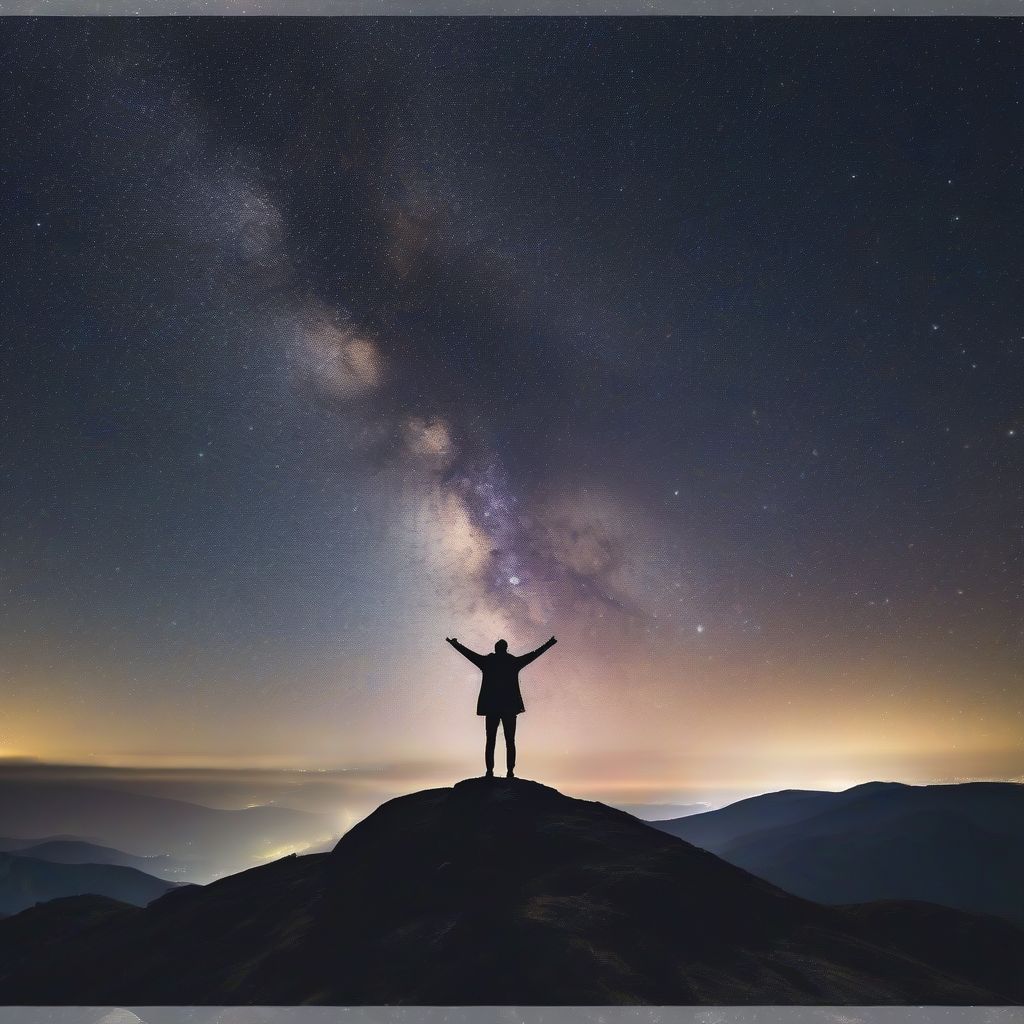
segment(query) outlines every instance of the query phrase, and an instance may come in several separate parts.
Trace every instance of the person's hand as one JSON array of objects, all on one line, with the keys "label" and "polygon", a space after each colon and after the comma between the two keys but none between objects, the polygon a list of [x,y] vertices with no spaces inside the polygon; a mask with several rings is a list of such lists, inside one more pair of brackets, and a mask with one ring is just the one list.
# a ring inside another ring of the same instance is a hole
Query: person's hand
[{"label": "person's hand", "polygon": [[557,643],[557,641],[555,637],[553,635],[550,640],[550,643],[553,644]]},{"label": "person's hand", "polygon": [[458,642],[456,638],[452,637],[450,638],[446,638],[446,642],[447,642],[454,645],[454,644]]}]

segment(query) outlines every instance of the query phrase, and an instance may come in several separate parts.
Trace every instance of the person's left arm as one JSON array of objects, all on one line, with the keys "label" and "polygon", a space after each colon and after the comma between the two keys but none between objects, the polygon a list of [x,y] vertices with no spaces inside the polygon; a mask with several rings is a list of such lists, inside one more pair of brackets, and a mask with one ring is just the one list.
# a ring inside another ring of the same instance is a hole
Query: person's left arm
[{"label": "person's left arm", "polygon": [[535,650],[518,658],[519,663],[519,667],[523,667],[533,661],[544,653],[558,641],[553,635],[551,638]]}]

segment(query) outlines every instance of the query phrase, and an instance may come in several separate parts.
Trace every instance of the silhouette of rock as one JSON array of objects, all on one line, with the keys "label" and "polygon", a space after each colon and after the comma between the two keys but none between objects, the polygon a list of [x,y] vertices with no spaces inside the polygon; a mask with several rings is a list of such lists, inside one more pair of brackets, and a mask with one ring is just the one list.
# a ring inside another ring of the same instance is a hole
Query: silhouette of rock
[{"label": "silhouette of rock", "polygon": [[[600,803],[573,799],[525,780],[474,779],[388,801],[343,837],[331,853],[287,858],[212,883],[175,890],[145,908],[80,908],[61,941],[25,942],[16,956],[0,957],[0,1002],[85,1005],[248,1004],[588,1005],[616,1003],[697,1004],[1008,1004],[1024,998],[1024,933],[998,920],[922,904],[832,909],[792,896],[706,852]],[[37,935],[36,917],[61,918],[50,903],[0,922],[0,951],[16,932]],[[1000,960],[982,965],[969,947],[979,942],[1002,951]],[[961,936],[930,965],[937,933]]]}]

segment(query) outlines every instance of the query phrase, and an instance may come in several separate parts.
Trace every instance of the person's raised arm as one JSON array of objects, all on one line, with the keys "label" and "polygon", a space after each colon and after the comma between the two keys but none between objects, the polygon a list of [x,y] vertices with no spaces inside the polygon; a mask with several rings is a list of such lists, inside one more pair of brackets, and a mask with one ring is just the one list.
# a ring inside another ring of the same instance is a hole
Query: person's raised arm
[{"label": "person's raised arm", "polygon": [[446,638],[446,641],[450,644],[465,657],[478,667],[482,667],[483,656],[462,645],[456,638]]},{"label": "person's raised arm", "polygon": [[557,642],[553,635],[551,638],[535,650],[518,658],[520,667],[527,665],[544,653],[553,645]]}]

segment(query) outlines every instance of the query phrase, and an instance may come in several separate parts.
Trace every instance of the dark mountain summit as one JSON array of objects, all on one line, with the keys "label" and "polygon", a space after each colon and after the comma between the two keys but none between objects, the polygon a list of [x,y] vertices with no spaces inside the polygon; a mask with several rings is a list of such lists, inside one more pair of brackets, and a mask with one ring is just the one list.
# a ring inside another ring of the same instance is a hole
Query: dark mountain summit
[{"label": "dark mountain summit", "polygon": [[[0,1002],[60,1004],[379,1004],[462,1005],[651,1003],[660,1004],[1004,1004],[1024,999],[1024,933],[997,919],[914,903],[831,909],[787,894],[710,854],[601,804],[568,798],[554,790],[525,780],[472,780],[391,800],[350,831],[331,853],[288,858],[205,885],[178,889],[141,910],[81,899],[39,906],[0,923]],[[929,965],[937,933],[947,935],[940,962]]]}]

